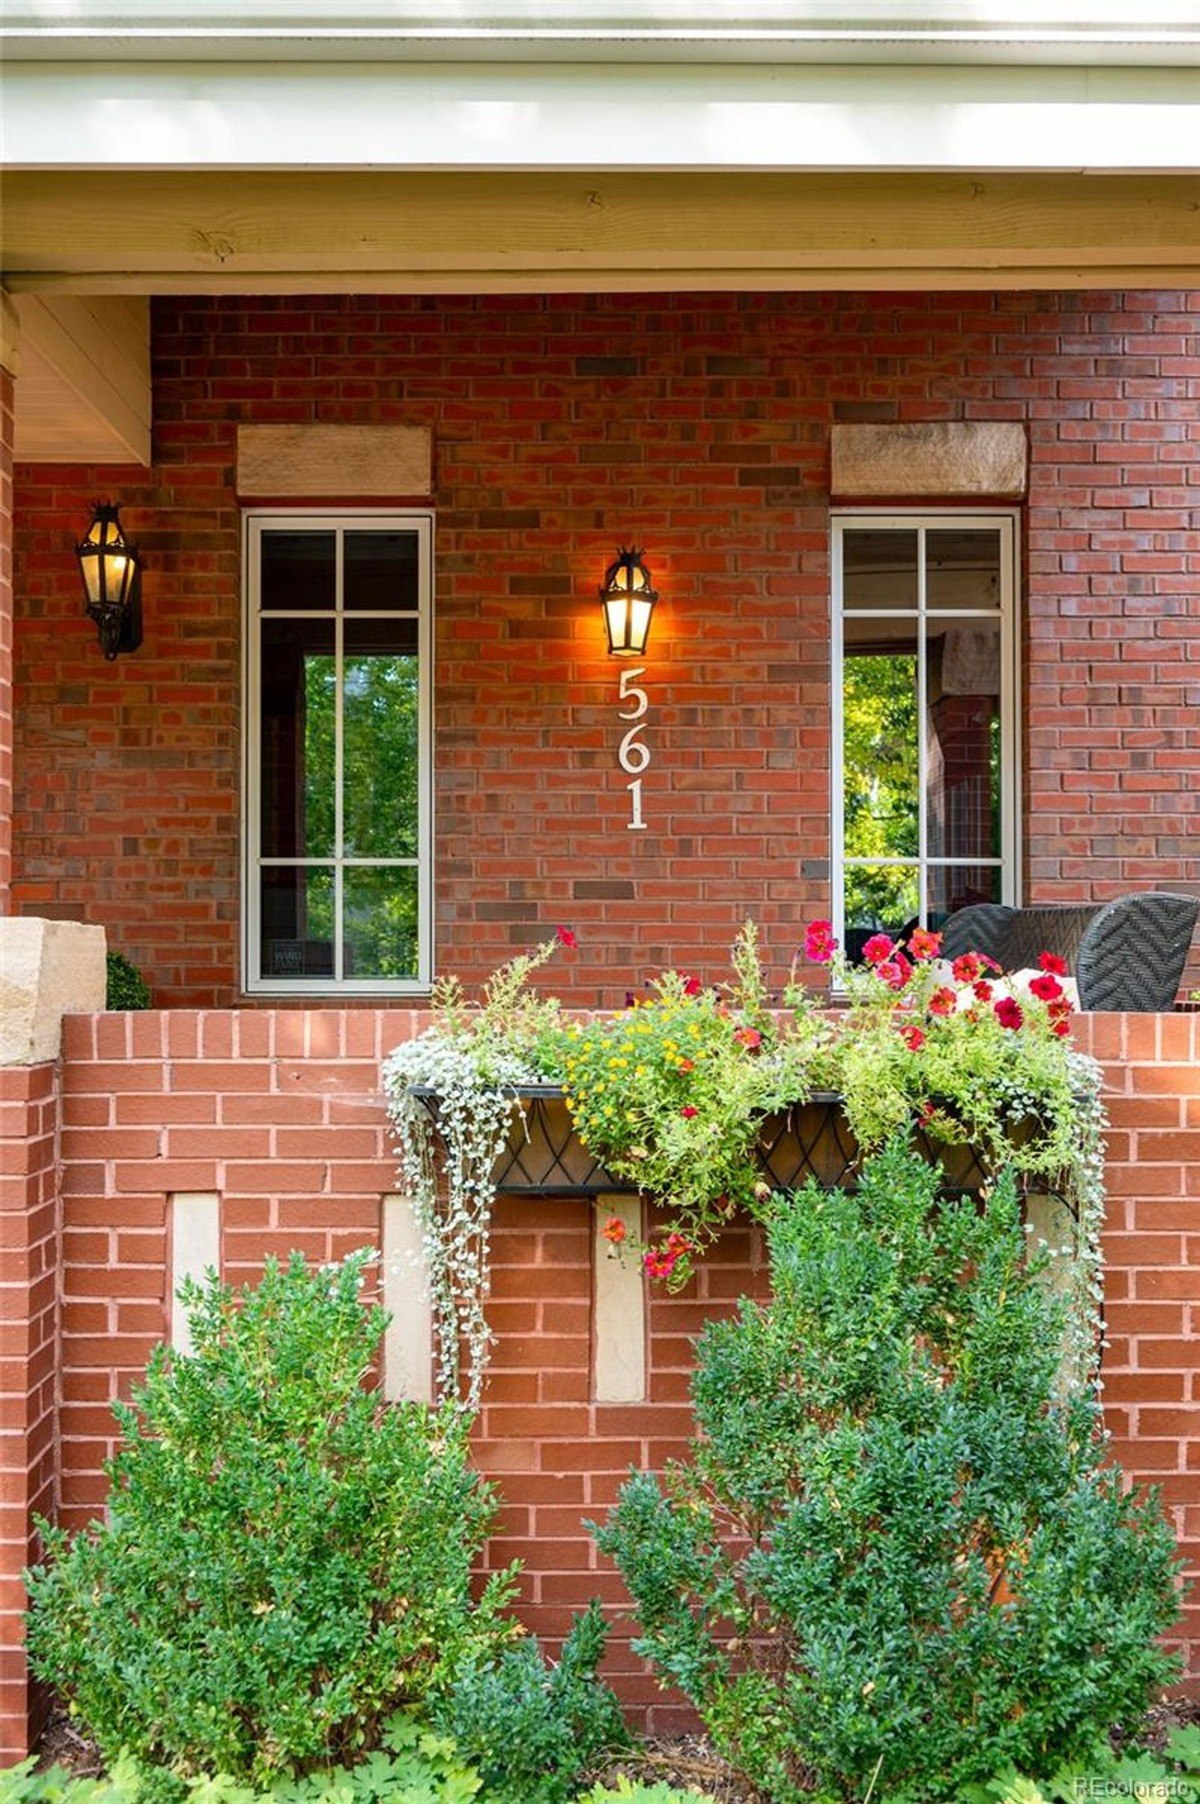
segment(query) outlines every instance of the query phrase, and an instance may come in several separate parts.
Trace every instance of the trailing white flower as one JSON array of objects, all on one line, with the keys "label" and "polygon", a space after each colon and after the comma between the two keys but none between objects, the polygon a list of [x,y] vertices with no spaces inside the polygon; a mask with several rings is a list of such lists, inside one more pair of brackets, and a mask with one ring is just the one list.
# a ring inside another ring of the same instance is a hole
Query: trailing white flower
[{"label": "trailing white flower", "polygon": [[557,938],[511,960],[490,979],[481,1005],[466,1004],[455,979],[438,986],[433,1001],[440,1022],[394,1050],[383,1064],[383,1082],[398,1149],[401,1173],[421,1233],[434,1314],[437,1348],[435,1380],[439,1401],[474,1414],[481,1402],[492,1335],[485,1315],[490,1286],[490,1235],[495,1198],[494,1167],[522,1113],[518,1090],[546,1081],[538,1050],[559,1028],[558,1004],[552,999],[529,994],[525,987],[530,974],[561,945],[574,945],[574,935],[560,928]]}]

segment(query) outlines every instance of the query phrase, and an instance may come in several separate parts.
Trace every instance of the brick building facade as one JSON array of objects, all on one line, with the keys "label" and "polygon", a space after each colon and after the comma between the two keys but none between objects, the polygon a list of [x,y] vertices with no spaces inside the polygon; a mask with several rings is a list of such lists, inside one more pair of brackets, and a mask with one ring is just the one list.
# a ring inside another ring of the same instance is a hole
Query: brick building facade
[{"label": "brick building facade", "polygon": [[[565,999],[613,1004],[647,972],[672,964],[719,976],[731,936],[747,914],[761,922],[776,969],[789,962],[801,922],[830,908],[830,433],[837,423],[1011,422],[1028,433],[1028,492],[1016,506],[1020,547],[1020,826],[1025,902],[1101,901],[1134,889],[1196,889],[1200,776],[1200,557],[1194,519],[1200,295],[1171,291],[988,294],[162,298],[153,303],[154,463],[148,471],[41,463],[16,469],[16,683],[14,905],[19,912],[96,921],[145,972],[162,1007],[239,1004],[242,560],[236,429],[246,424],[389,424],[428,427],[434,448],[430,491],[389,499],[434,512],[434,919],[437,967],[474,979],[557,923],[570,922],[581,940]],[[613,663],[605,655],[595,588],[619,538],[643,544],[661,596],[647,659],[645,833],[629,834]],[[144,558],[145,643],[135,655],[104,663],[81,609],[73,545],[98,494],[115,497]]]}]

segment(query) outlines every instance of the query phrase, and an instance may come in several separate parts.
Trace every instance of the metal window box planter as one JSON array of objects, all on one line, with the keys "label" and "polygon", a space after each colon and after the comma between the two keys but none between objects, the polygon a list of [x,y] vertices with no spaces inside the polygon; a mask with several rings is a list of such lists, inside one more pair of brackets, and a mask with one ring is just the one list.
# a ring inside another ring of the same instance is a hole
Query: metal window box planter
[{"label": "metal window box planter", "polygon": [[[615,1178],[579,1140],[562,1087],[555,1085],[521,1087],[516,1093],[521,1105],[521,1123],[514,1122],[507,1147],[496,1162],[493,1173],[498,1193],[589,1198],[629,1193],[637,1188],[629,1178]],[[758,1158],[765,1180],[781,1192],[799,1188],[811,1178],[827,1189],[853,1180],[862,1152],[846,1120],[840,1095],[821,1091],[805,1101],[763,1117],[758,1135]],[[923,1156],[943,1166],[945,1190],[963,1195],[981,1190],[989,1174],[981,1155],[970,1146],[946,1145],[918,1132],[914,1143]],[[409,1092],[438,1124],[438,1094],[427,1086],[412,1086]]]}]

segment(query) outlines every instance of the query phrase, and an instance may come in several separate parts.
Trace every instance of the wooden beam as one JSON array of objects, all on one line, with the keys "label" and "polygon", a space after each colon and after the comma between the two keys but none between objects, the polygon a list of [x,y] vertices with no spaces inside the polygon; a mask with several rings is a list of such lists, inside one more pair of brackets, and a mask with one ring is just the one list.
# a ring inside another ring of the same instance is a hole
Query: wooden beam
[{"label": "wooden beam", "polygon": [[113,295],[91,298],[63,293],[51,297],[25,293],[15,301],[22,334],[23,367],[16,389],[16,455],[31,460],[92,459],[148,465],[151,460],[151,386],[148,301],[143,297]]},{"label": "wooden beam", "polygon": [[5,280],[14,291],[129,292],[508,292],[685,289],[1073,287],[1124,285],[1189,286],[1200,281],[1200,174],[1188,176],[577,174],[95,172],[29,172],[7,176],[2,247]]}]

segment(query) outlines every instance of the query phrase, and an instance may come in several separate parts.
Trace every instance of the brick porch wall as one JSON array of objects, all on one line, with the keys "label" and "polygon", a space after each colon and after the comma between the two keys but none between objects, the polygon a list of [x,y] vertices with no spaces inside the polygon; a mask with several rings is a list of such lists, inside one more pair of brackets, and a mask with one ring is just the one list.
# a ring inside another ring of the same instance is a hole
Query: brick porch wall
[{"label": "brick porch wall", "polygon": [[[63,1062],[60,1484],[63,1520],[78,1527],[103,1507],[102,1460],[114,1445],[110,1400],[126,1396],[168,1321],[168,1196],[181,1190],[219,1193],[224,1275],[237,1282],[256,1275],[265,1252],[298,1249],[323,1261],[381,1240],[381,1198],[397,1187],[377,1075],[381,1055],[424,1023],[415,1011],[258,1011],[68,1017]],[[591,1595],[617,1608],[626,1601],[620,1578],[597,1555],[580,1519],[603,1514],[631,1463],[656,1467],[683,1448],[691,1421],[687,1398],[691,1338],[708,1317],[730,1311],[741,1293],[762,1293],[766,1275],[758,1237],[733,1230],[685,1294],[650,1300],[648,1401],[614,1406],[591,1402],[592,1235],[584,1202],[507,1198],[497,1212],[492,1320],[498,1339],[476,1454],[503,1493],[503,1521],[487,1555],[493,1566],[523,1558],[522,1611],[531,1629],[554,1640]],[[1120,1458],[1134,1479],[1161,1485],[1193,1578],[1200,1558],[1200,1016],[1082,1017],[1078,1042],[1103,1062],[1111,1117],[1105,1399]],[[616,1635],[610,1668],[627,1705],[660,1733],[686,1719],[631,1657],[626,1626]],[[40,1174],[53,1158],[48,1067],[29,1106]],[[1187,1609],[1179,1637],[1193,1690],[1200,1689],[1200,1599]],[[43,1245],[51,1232],[43,1175],[30,1180],[28,1233]],[[39,1294],[17,1300],[41,1324],[33,1345],[45,1348],[52,1303],[41,1263]],[[7,1547],[7,1597],[25,1553],[19,1524]],[[44,1454],[50,1434],[44,1388],[31,1415]],[[8,1658],[9,1698],[22,1702],[20,1668]],[[41,1464],[26,1488],[46,1495],[50,1470]],[[49,1352],[34,1352],[37,1382],[48,1381]],[[21,1475],[35,1463],[18,1449]]]},{"label": "brick porch wall", "polygon": [[[435,444],[438,966],[474,979],[560,921],[580,930],[580,955],[560,981],[569,1001],[613,1005],[641,973],[670,963],[716,978],[737,927],[752,914],[786,965],[804,920],[828,913],[829,433],[835,420],[1007,420],[1027,425],[1032,482],[1023,518],[1025,901],[1102,900],[1135,888],[1196,888],[1200,775],[1200,560],[1188,482],[1197,462],[1200,292],[1072,294],[161,298],[154,306],[155,467],[151,470],[21,465],[16,481],[16,906],[99,921],[150,977],[160,1006],[237,1002],[240,556],[234,437],[239,422],[404,422],[431,427]],[[620,537],[642,542],[662,596],[648,658],[646,833],[627,833],[614,664],[603,655],[595,586]],[[145,643],[137,654],[106,665],[83,613],[72,543],[97,496],[113,495],[144,554]]]},{"label": "brick porch wall", "polygon": [[54,1514],[56,1473],[55,1370],[59,1250],[59,1202],[57,1176],[58,1095],[54,1064],[0,1068],[0,1767],[24,1757],[28,1728],[38,1728],[42,1701],[29,1681],[24,1656],[24,1594],[20,1575],[34,1553],[30,1514]]}]

